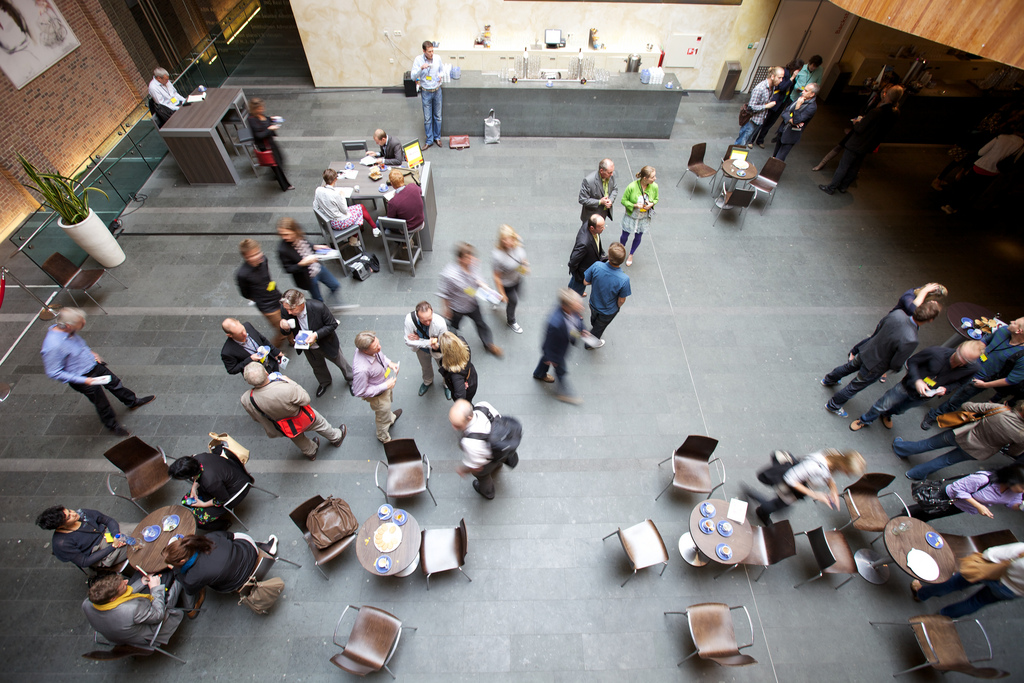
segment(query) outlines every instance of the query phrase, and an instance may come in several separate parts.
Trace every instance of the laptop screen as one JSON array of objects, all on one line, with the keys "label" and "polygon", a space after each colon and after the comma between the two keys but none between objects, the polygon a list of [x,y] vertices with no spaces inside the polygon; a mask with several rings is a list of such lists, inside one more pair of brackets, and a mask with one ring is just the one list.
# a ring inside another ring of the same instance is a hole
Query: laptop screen
[{"label": "laptop screen", "polygon": [[403,147],[408,165],[411,168],[415,168],[423,164],[423,160],[422,151],[418,140],[414,140],[414,141],[404,145]]},{"label": "laptop screen", "polygon": [[748,154],[748,151],[744,149],[733,149],[730,154],[730,160],[739,161],[745,160]]}]

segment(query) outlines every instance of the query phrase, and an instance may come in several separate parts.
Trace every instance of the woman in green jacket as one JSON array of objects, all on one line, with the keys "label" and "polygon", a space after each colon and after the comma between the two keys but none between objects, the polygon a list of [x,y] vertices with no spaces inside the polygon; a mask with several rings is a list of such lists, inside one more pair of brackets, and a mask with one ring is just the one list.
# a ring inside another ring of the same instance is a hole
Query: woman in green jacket
[{"label": "woman in green jacket", "polygon": [[622,221],[622,231],[619,242],[625,247],[630,232],[635,234],[625,266],[631,266],[633,261],[633,255],[640,244],[644,232],[649,228],[654,207],[658,201],[658,187],[656,183],[656,172],[652,166],[645,166],[636,175],[637,179],[628,185],[622,196],[621,203],[625,209]]}]

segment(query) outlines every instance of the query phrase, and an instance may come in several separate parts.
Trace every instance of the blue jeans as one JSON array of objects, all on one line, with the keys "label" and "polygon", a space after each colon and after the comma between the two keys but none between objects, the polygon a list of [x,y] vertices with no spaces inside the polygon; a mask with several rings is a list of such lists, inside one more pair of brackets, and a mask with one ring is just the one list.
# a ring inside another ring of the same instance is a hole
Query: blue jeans
[{"label": "blue jeans", "polygon": [[741,127],[739,134],[736,140],[733,144],[736,145],[747,145],[759,128],[760,124],[756,123],[752,119]]},{"label": "blue jeans", "polygon": [[421,90],[420,94],[423,111],[426,142],[428,146],[436,141],[440,141],[441,137],[442,109],[442,90],[440,87],[433,91]]},{"label": "blue jeans", "polygon": [[942,596],[958,590],[963,590],[976,585],[982,585],[981,589],[963,601],[946,606],[940,610],[940,614],[954,619],[973,613],[985,606],[996,602],[1014,599],[1018,596],[999,581],[993,581],[987,580],[974,584],[968,581],[959,573],[955,573],[950,579],[945,582],[937,584],[924,584],[916,593],[921,600],[926,600],[932,597]]},{"label": "blue jeans", "polygon": [[585,292],[585,284],[576,280],[574,276],[570,275],[570,279],[567,286],[574,291],[583,296]]},{"label": "blue jeans", "polygon": [[881,416],[888,416],[899,415],[916,406],[923,404],[927,399],[912,398],[901,381],[895,385],[884,394],[859,418],[865,424],[871,424]]},{"label": "blue jeans", "polygon": [[953,447],[957,445],[953,430],[945,430],[927,439],[916,441],[894,441],[893,445],[893,449],[896,455],[902,458],[905,458],[911,455],[922,453],[946,447]]},{"label": "blue jeans", "polygon": [[938,415],[959,410],[963,404],[984,390],[983,388],[977,387],[970,380],[960,387],[943,403],[937,407],[929,410],[925,419],[934,423]]},{"label": "blue jeans", "polygon": [[331,292],[333,296],[340,288],[340,284],[337,280],[327,269],[322,263],[321,268],[317,276],[311,280],[311,285],[309,290],[313,298],[318,301],[323,301],[318,282],[323,283]]},{"label": "blue jeans", "polygon": [[837,409],[859,392],[872,384],[880,378],[883,372],[872,372],[862,367],[860,356],[855,356],[853,360],[830,371],[823,379],[826,383],[834,383],[857,371],[857,376],[845,387],[834,395],[827,404],[830,409]]}]

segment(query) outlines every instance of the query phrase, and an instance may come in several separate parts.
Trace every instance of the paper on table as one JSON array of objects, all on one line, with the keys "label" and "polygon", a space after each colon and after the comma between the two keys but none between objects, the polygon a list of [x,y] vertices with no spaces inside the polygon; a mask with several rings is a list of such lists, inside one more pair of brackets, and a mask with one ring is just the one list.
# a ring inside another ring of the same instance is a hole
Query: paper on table
[{"label": "paper on table", "polygon": [[730,501],[727,514],[727,518],[739,524],[743,524],[745,522],[748,503],[742,500],[733,498]]},{"label": "paper on table", "polygon": [[353,192],[353,188],[343,187],[336,187],[337,191],[346,199],[351,198]]},{"label": "paper on table", "polygon": [[206,94],[205,92],[198,95],[192,95],[188,96],[187,101],[189,103],[195,103],[204,101],[206,98]]},{"label": "paper on table", "polygon": [[321,261],[325,260],[340,259],[340,251],[333,249],[328,249],[326,250],[316,250],[316,255],[317,259]]},{"label": "paper on table", "polygon": [[382,198],[383,197],[385,201],[391,201],[395,194],[395,190],[390,188],[387,192],[383,193],[382,194]]},{"label": "paper on table", "polygon": [[358,175],[358,171],[355,169],[348,170],[343,170],[339,172],[339,176],[345,179],[353,180],[357,179]]},{"label": "paper on table", "polygon": [[379,159],[375,157],[367,155],[360,160],[360,164],[366,166],[371,166],[375,165],[379,163]]}]

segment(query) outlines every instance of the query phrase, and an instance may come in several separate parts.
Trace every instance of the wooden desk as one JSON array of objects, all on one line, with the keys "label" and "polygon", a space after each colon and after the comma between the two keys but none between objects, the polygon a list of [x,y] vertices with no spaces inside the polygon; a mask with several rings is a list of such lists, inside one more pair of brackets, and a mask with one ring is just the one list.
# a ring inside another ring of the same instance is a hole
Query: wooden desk
[{"label": "wooden desk", "polygon": [[[335,186],[354,189],[350,201],[371,201],[383,200],[385,208],[388,200],[392,194],[390,188],[388,193],[381,193],[378,189],[381,184],[387,182],[388,174],[392,168],[407,170],[401,167],[387,167],[382,171],[383,175],[381,179],[376,181],[369,179],[369,173],[373,167],[364,166],[356,161],[347,162],[343,161],[334,161],[328,166],[340,174]],[[424,225],[420,232],[421,247],[425,251],[431,251],[437,216],[437,209],[430,162],[426,160],[418,170],[420,184],[419,188],[424,202]],[[358,175],[354,181],[340,177],[341,172],[344,171],[346,163],[352,163]],[[406,175],[406,184],[415,186],[410,177]],[[359,191],[355,193],[354,188],[359,185]]]},{"label": "wooden desk", "polygon": [[375,563],[378,557],[383,554],[375,547],[373,539],[374,533],[386,521],[381,521],[375,512],[372,516],[365,521],[359,530],[355,543],[358,562],[370,573],[379,576],[390,576],[401,575],[418,559],[421,542],[421,531],[418,523],[412,515],[407,512],[407,522],[400,528],[402,532],[402,541],[396,549],[387,554],[391,557],[392,565],[389,571],[385,573],[378,572],[375,567]]},{"label": "wooden desk", "polygon": [[[957,569],[955,556],[947,541],[942,548],[936,549],[928,544],[925,538],[926,533],[936,531],[928,524],[918,519],[902,516],[891,519],[887,524],[884,531],[884,543],[894,562],[909,575],[925,583],[941,583],[947,581]],[[907,553],[914,548],[926,553],[935,561],[939,568],[939,576],[931,580],[927,580],[915,574],[907,565]],[[895,530],[900,523],[906,523],[910,528],[897,535]]]},{"label": "wooden desk", "polygon": [[[706,557],[720,564],[727,565],[737,564],[747,557],[752,547],[753,532],[749,523],[745,519],[741,524],[727,518],[729,502],[721,499],[710,499],[704,502],[711,503],[715,508],[715,515],[710,518],[716,527],[716,531],[711,534],[706,534],[700,530],[699,525],[704,518],[698,505],[692,510],[689,522],[690,534],[698,550]],[[728,561],[721,560],[715,551],[719,543],[727,543],[733,551],[732,559]],[[717,529],[718,522],[727,520],[733,525],[733,532],[731,536],[725,537],[718,533]]]},{"label": "wooden desk", "polygon": [[[188,508],[178,505],[172,505],[159,508],[148,514],[135,528],[132,533],[137,542],[129,551],[128,560],[131,565],[151,574],[161,571],[167,567],[161,556],[162,551],[176,534],[186,536],[194,534],[196,530],[196,523],[195,518]],[[146,542],[142,536],[143,529],[152,525],[161,525],[163,518],[171,514],[178,515],[180,519],[179,526],[171,531],[163,531],[153,542]]]},{"label": "wooden desk", "polygon": [[207,95],[205,101],[183,106],[169,118],[159,133],[190,184],[238,184],[239,177],[219,131],[223,119],[232,109],[244,122],[244,112],[247,108],[246,99],[241,88],[212,88],[206,91]]}]

